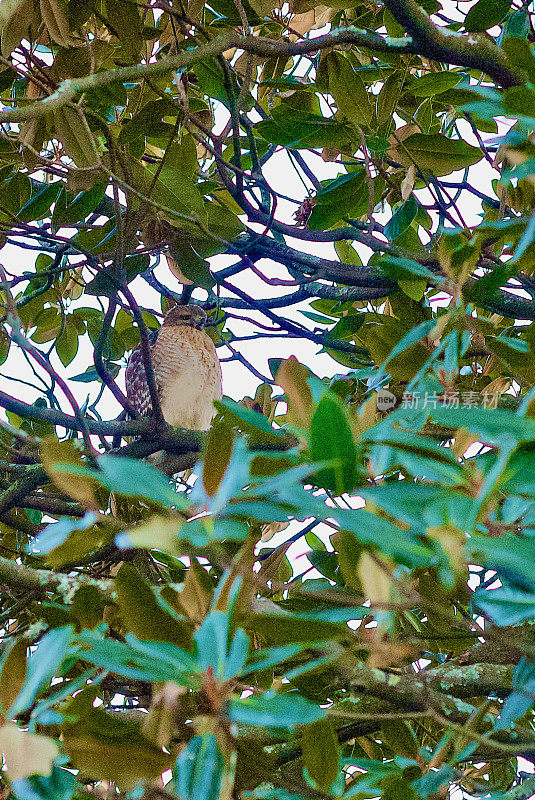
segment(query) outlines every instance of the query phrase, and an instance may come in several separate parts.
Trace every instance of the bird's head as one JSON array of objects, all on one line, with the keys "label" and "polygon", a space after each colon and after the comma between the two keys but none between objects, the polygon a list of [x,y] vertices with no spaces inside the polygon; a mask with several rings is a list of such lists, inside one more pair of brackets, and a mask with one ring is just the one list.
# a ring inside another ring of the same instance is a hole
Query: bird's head
[{"label": "bird's head", "polygon": [[176,326],[187,325],[201,330],[205,326],[207,319],[206,312],[200,306],[194,305],[176,305],[166,315],[162,324],[164,326]]}]

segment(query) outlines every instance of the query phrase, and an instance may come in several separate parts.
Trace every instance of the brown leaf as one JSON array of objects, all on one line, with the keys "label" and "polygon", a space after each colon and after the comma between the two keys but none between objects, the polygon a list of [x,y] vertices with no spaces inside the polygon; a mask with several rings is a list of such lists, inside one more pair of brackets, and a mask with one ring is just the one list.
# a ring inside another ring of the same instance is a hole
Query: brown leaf
[{"label": "brown leaf", "polygon": [[191,285],[194,283],[184,275],[177,262],[170,254],[166,254],[167,263],[171,272],[178,281],[184,285]]}]

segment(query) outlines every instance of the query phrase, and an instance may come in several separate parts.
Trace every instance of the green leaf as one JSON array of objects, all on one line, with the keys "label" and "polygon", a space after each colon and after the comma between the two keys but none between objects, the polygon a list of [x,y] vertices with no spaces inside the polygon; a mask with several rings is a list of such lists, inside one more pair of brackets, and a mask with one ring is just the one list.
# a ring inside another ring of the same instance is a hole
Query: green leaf
[{"label": "green leaf", "polygon": [[78,331],[69,316],[65,322],[64,329],[56,339],[55,344],[56,353],[64,367],[72,362],[78,352],[79,338]]},{"label": "green leaf", "polygon": [[36,536],[32,540],[27,546],[28,553],[36,554],[46,554],[56,547],[62,544],[69,536],[73,531],[86,529],[92,526],[96,520],[96,515],[92,512],[87,512],[82,519],[75,518],[63,517],[57,522],[50,523]]},{"label": "green leaf", "polygon": [[90,476],[113,492],[128,497],[133,497],[149,500],[155,503],[169,508],[176,507],[185,508],[188,504],[185,498],[174,490],[165,476],[150,464],[129,458],[110,455],[102,455],[97,460],[102,472],[74,465],[56,464],[56,471],[65,473]]},{"label": "green leaf", "polygon": [[[231,241],[237,237],[244,231],[245,227],[241,220],[228,208],[215,202],[208,201],[204,203],[207,220],[207,227],[214,235],[227,241]],[[211,246],[214,246],[212,241]]]},{"label": "green leaf", "polygon": [[506,699],[501,710],[500,717],[495,726],[495,730],[502,730],[512,725],[528,711],[534,703],[535,697],[535,666],[526,662],[526,658],[522,658],[519,663],[515,667],[513,673],[512,687],[513,691]]},{"label": "green leaf", "polygon": [[99,166],[99,157],[94,139],[84,116],[81,110],[67,106],[63,106],[54,110],[52,115],[55,131],[55,135],[62,144],[65,152],[72,160],[77,167],[84,168],[91,168]]},{"label": "green leaf", "polygon": [[163,98],[147,102],[132,118],[124,121],[119,135],[118,140],[121,144],[128,144],[139,139],[143,139],[149,134],[153,125],[161,123],[164,116],[176,117],[180,110],[178,105],[170,96],[167,98]]},{"label": "green leaf", "polygon": [[205,449],[205,454],[203,460],[203,467],[202,478],[205,491],[209,496],[213,496],[217,491],[231,459],[234,441],[234,432],[230,426],[224,422],[215,422],[212,427],[209,434]]},{"label": "green leaf", "polygon": [[325,58],[325,65],[328,71],[329,91],[333,97],[339,110],[350,122],[360,126],[369,124],[373,115],[373,109],[364,83],[360,75],[353,68],[349,60],[341,53],[332,50]]},{"label": "green leaf", "polygon": [[110,32],[118,37],[125,52],[129,55],[132,60],[137,60],[140,51],[143,43],[142,28],[142,22],[137,3],[131,3],[126,0],[106,0],[105,5],[105,17],[110,22]]},{"label": "green leaf", "polygon": [[141,780],[145,781],[157,778],[165,770],[170,768],[174,759],[160,747],[148,740],[141,732],[139,722],[133,720],[130,714],[109,714],[102,708],[94,707],[98,687],[90,686],[78,694],[65,705],[65,712],[61,731],[63,735],[62,751],[68,755],[73,767],[80,770],[85,775],[98,775],[103,780],[114,780],[121,790],[128,792]]},{"label": "green leaf", "polygon": [[452,171],[464,169],[482,160],[483,154],[480,148],[471,145],[461,139],[451,139],[441,134],[425,134],[415,133],[404,140],[403,145],[396,149],[396,159],[404,166],[408,167],[413,163],[424,172],[430,172],[436,176],[449,175]]},{"label": "green leaf", "polygon": [[[194,635],[196,647],[196,659],[201,671],[206,671],[209,667],[213,668],[216,678],[222,679],[225,671],[228,647],[229,625],[229,614],[213,610],[204,620],[200,628]],[[245,664],[246,654],[241,667]]]},{"label": "green leaf", "polygon": [[482,407],[452,408],[446,408],[442,406],[432,410],[431,415],[438,423],[452,427],[465,428],[469,431],[480,435],[485,443],[499,445],[512,438],[519,442],[526,442],[535,440],[535,419],[521,417],[510,411],[502,409],[487,409]]},{"label": "green leaf", "polygon": [[241,405],[234,400],[228,397],[224,397],[221,401],[216,401],[215,406],[224,415],[226,419],[238,426],[241,431],[250,435],[251,445],[263,442],[271,442],[276,445],[286,435],[284,431],[279,429],[275,429],[264,415]]},{"label": "green leaf", "polygon": [[433,795],[437,794],[443,785],[453,781],[454,773],[452,767],[448,764],[444,764],[436,771],[430,771],[417,780],[413,781],[412,785],[417,791],[421,798],[428,798]]},{"label": "green leaf", "polygon": [[308,772],[308,776],[321,788],[328,789],[338,776],[339,772],[339,765],[340,749],[335,729],[331,721],[326,719],[321,719],[306,726],[303,732],[301,741],[304,766]]},{"label": "green leaf", "polygon": [[200,683],[193,676],[196,670],[196,664],[189,653],[173,644],[166,642],[140,641],[131,634],[126,634],[126,643],[103,638],[95,632],[83,631],[79,638],[83,648],[81,654],[84,660],[98,667],[110,670],[131,680],[152,681],[174,681],[182,685],[193,688]]},{"label": "green leaf", "polygon": [[59,209],[57,205],[54,214],[54,223],[57,227],[70,225],[83,220],[96,209],[103,199],[105,194],[106,184],[102,182],[97,182],[88,190],[78,193],[71,202],[64,207]]},{"label": "green leaf", "polygon": [[535,537],[525,536],[518,536],[509,533],[497,538],[490,538],[479,535],[473,535],[464,546],[470,558],[475,558],[479,564],[483,558],[483,564],[489,569],[496,569],[502,581],[535,592]]},{"label": "green leaf", "polygon": [[535,237],[535,213],[533,213],[523,233],[512,257],[508,263],[516,263],[524,254],[529,246],[533,241]]},{"label": "green leaf", "polygon": [[35,775],[28,778],[20,778],[11,782],[11,788],[16,800],[70,800],[74,793],[76,782],[76,776],[66,769],[54,764],[50,776],[39,775]]},{"label": "green leaf", "polygon": [[295,727],[296,725],[312,723],[324,717],[326,711],[317,705],[298,695],[290,693],[280,694],[273,691],[268,691],[259,696],[252,696],[245,699],[235,699],[230,702],[228,715],[230,720],[242,724],[270,728],[279,728],[286,729]]},{"label": "green leaf", "polygon": [[345,126],[331,119],[326,119],[320,115],[297,110],[282,104],[272,110],[272,118],[257,123],[256,129],[263,138],[272,143],[299,148],[321,147],[325,146],[336,147],[341,146],[349,141],[350,136]]},{"label": "green leaf", "polygon": [[124,624],[139,640],[150,641],[168,642],[190,649],[192,642],[192,624],[182,618],[168,605],[169,611],[165,610],[159,602],[148,583],[144,581],[138,571],[129,565],[123,564],[118,573],[115,582],[115,586],[120,614]]},{"label": "green leaf", "polygon": [[[174,210],[189,216],[193,214],[200,218],[204,218],[204,204],[202,195],[195,185],[188,158],[184,156],[184,148],[177,144],[173,144],[166,150],[166,157],[150,196],[155,201]],[[159,165],[154,164],[146,167],[150,181],[156,175]]]},{"label": "green leaf", "polygon": [[384,234],[390,240],[394,240],[403,233],[411,224],[417,215],[419,203],[412,192],[410,197],[398,207],[392,217],[384,227]]},{"label": "green leaf", "polygon": [[494,26],[503,22],[509,11],[511,6],[511,0],[479,0],[470,9],[465,17],[464,26],[467,31],[472,32],[476,32],[485,31]]},{"label": "green leaf", "polygon": [[301,644],[293,644],[284,646],[261,649],[252,652],[249,657],[246,666],[241,669],[240,674],[242,676],[253,673],[260,672],[267,669],[272,669],[272,667],[292,658],[304,649]]},{"label": "green leaf", "polygon": [[422,544],[414,533],[410,533],[377,516],[364,510],[347,511],[343,509],[337,509],[332,515],[337,521],[341,528],[354,534],[356,540],[355,545],[359,542],[363,544],[370,544],[379,549],[383,554],[391,556],[396,562],[405,564],[411,567],[429,565],[437,561],[436,553]]},{"label": "green leaf", "polygon": [[[123,283],[123,271],[119,269],[118,265],[113,264],[100,270],[96,276],[86,285],[85,290],[86,294],[98,296],[102,295],[110,297],[114,295],[121,287]],[[125,258],[123,264],[127,284],[149,267],[150,261],[149,255],[145,253],[131,254]]]},{"label": "green leaf", "polygon": [[50,207],[56,200],[61,189],[61,184],[58,182],[46,186],[30,198],[30,199],[20,210],[17,216],[21,221],[26,222],[42,219],[49,215]]},{"label": "green leaf", "polygon": [[340,176],[334,180],[324,181],[318,191],[312,211],[307,224],[310,230],[324,230],[334,226],[345,218],[361,216],[367,209],[369,196],[364,170],[360,170]]},{"label": "green leaf", "polygon": [[414,276],[418,276],[423,277],[434,283],[438,282],[438,277],[427,267],[411,259],[388,255],[381,258],[380,268],[390,277],[397,279],[409,279]]},{"label": "green leaf", "polygon": [[312,418],[310,425],[310,449],[312,458],[318,461],[323,460],[335,460],[336,464],[317,473],[310,479],[318,485],[333,491],[338,495],[350,491],[354,488],[356,480],[356,450],[351,429],[344,413],[339,399],[333,394],[329,393],[321,399]]},{"label": "green leaf", "polygon": [[21,173],[17,173],[0,184],[0,208],[9,213],[15,215],[30,201],[32,189],[31,183],[27,176]]},{"label": "green leaf", "polygon": [[8,713],[13,704],[21,691],[26,679],[27,669],[27,663],[26,659],[28,644],[24,639],[17,639],[7,647],[2,656],[2,660],[0,678],[0,710],[4,718],[8,719]]},{"label": "green leaf", "polygon": [[215,279],[211,272],[209,262],[196,251],[192,243],[186,240],[175,241],[170,249],[170,253],[179,265],[181,271],[187,279],[197,286],[207,289],[211,289],[215,284]]},{"label": "green leaf", "polygon": [[415,79],[410,85],[410,91],[414,96],[428,98],[440,94],[453,88],[459,84],[463,77],[461,74],[450,71],[445,71],[441,72],[433,72],[425,74]]},{"label": "green leaf", "polygon": [[14,718],[32,706],[42,687],[48,686],[48,683],[57,672],[67,653],[73,634],[72,626],[67,626],[53,629],[41,638],[37,647],[28,658],[26,679],[20,693],[9,711],[10,716]]},{"label": "green leaf", "polygon": [[250,467],[252,459],[252,454],[248,449],[244,438],[236,438],[233,443],[232,452],[227,466],[218,484],[216,492],[212,495],[207,495],[200,480],[196,483],[189,498],[192,502],[202,502],[210,512],[214,513],[222,511],[230,499],[243,496],[242,491],[250,479]]},{"label": "green leaf", "polygon": [[218,800],[221,792],[221,783],[223,775],[223,757],[218,747],[215,735],[206,733],[201,736],[196,736],[192,738],[176,759],[175,772],[176,793],[180,800]]},{"label": "green leaf", "polygon": [[359,491],[359,495],[398,519],[418,529],[423,530],[429,526],[440,526],[447,520],[461,529],[469,512],[473,499],[459,491],[450,490],[445,486],[439,485],[419,484],[406,480],[365,488]]}]

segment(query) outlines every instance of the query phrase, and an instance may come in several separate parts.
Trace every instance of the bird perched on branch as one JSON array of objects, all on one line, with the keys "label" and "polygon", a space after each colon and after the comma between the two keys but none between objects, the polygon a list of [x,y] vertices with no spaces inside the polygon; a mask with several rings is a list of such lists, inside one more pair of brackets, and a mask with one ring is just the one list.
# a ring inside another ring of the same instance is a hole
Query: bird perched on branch
[{"label": "bird perched on branch", "polygon": [[[163,417],[169,425],[192,430],[208,430],[215,412],[214,402],[222,397],[222,384],[221,367],[213,341],[204,330],[207,317],[203,309],[195,305],[176,305],[168,312],[151,345],[151,362]],[[139,345],[131,352],[126,369],[126,394],[133,408],[142,416],[149,416],[153,410],[145,371],[141,346]]]}]

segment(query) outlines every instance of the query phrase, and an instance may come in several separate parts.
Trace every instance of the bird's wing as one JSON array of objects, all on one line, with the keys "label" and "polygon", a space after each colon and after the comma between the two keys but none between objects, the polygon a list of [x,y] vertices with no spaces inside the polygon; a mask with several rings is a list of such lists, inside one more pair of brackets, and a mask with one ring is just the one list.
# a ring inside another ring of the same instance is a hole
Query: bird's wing
[{"label": "bird's wing", "polygon": [[[140,416],[148,416],[152,410],[152,404],[144,366],[141,345],[137,345],[131,353],[126,366],[125,381],[127,397],[133,407]],[[151,344],[153,347],[157,336],[151,336]]]}]

